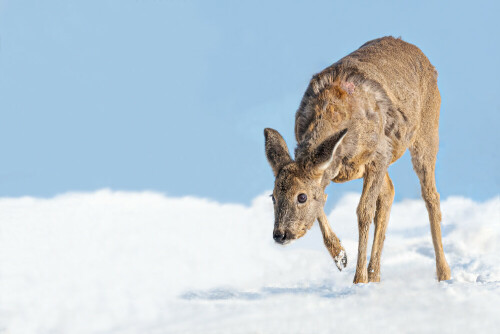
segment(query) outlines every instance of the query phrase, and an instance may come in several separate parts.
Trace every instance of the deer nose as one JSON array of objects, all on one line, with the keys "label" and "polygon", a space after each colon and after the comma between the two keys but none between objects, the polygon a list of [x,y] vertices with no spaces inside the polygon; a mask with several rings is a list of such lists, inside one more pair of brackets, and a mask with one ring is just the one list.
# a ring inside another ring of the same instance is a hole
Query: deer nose
[{"label": "deer nose", "polygon": [[286,237],[286,233],[284,232],[278,231],[274,231],[273,234],[273,239],[278,243],[283,244],[285,241]]}]

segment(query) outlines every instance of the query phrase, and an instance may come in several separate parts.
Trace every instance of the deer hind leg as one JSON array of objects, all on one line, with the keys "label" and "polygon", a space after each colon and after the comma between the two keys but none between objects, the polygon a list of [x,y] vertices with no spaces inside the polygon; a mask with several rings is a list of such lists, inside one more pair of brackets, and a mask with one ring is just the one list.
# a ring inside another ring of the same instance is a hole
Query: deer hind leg
[{"label": "deer hind leg", "polygon": [[377,200],[377,205],[374,222],[375,226],[374,238],[369,265],[368,266],[368,278],[370,282],[380,282],[380,265],[381,255],[385,238],[386,229],[389,221],[390,212],[394,197],[394,188],[391,180],[389,177],[388,173],[386,173],[380,193]]},{"label": "deer hind leg", "polygon": [[372,166],[370,166],[365,175],[363,185],[363,190],[359,204],[357,209],[359,237],[358,244],[358,254],[356,272],[354,279],[354,283],[368,283],[368,274],[366,262],[367,260],[367,250],[369,227],[375,215],[376,205],[384,179],[384,175],[386,174],[387,166],[385,166],[381,169],[377,169]]},{"label": "deer hind leg", "polygon": [[450,270],[443,251],[441,229],[440,222],[441,224],[440,196],[436,189],[435,176],[435,167],[438,148],[438,135],[437,126],[433,129],[426,129],[429,131],[420,131],[421,135],[417,137],[414,143],[410,148],[413,166],[420,180],[422,196],[425,202],[429,217],[432,237],[436,260],[437,277],[439,281],[450,279]]}]

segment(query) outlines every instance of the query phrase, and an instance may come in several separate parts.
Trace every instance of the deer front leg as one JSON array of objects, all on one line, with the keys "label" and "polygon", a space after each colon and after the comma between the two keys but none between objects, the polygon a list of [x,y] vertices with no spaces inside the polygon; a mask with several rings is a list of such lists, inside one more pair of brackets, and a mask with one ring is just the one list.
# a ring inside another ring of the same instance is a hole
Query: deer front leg
[{"label": "deer front leg", "polygon": [[374,166],[369,166],[372,168],[367,168],[364,178],[362,195],[357,210],[359,235],[358,248],[358,254],[356,270],[354,281],[355,284],[368,282],[367,259],[367,248],[369,233],[369,227],[375,216],[376,204],[383,182],[386,171],[386,168],[381,169],[375,169]]},{"label": "deer front leg", "polygon": [[329,224],[325,213],[323,210],[318,218],[318,220],[323,237],[324,244],[335,262],[336,266],[340,271],[347,266],[347,257],[345,251],[340,242],[338,238],[332,230]]}]

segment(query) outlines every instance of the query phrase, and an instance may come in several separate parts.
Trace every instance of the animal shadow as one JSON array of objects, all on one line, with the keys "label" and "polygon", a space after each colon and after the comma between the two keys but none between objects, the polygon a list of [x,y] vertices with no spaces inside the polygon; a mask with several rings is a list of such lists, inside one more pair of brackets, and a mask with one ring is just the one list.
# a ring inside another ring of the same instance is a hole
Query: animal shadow
[{"label": "animal shadow", "polygon": [[242,291],[232,288],[217,288],[206,290],[189,290],[180,295],[180,298],[186,300],[206,300],[210,301],[223,300],[259,300],[278,295],[315,295],[324,298],[341,298],[346,297],[355,293],[354,289],[351,287],[336,289],[330,285],[324,284],[312,285],[304,287],[263,287],[256,291]]}]

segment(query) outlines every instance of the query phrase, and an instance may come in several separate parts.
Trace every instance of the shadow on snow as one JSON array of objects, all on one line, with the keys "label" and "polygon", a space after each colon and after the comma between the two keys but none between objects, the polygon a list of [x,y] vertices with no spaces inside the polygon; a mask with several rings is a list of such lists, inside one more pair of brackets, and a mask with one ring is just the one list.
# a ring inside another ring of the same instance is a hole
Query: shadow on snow
[{"label": "shadow on snow", "polygon": [[226,300],[230,299],[249,300],[257,300],[278,295],[314,295],[325,298],[342,298],[356,293],[352,287],[340,289],[333,289],[328,285],[324,284],[307,287],[264,287],[255,292],[247,291],[240,291],[230,288],[218,288],[207,290],[194,290],[188,291],[179,296],[181,299],[190,300]]}]

